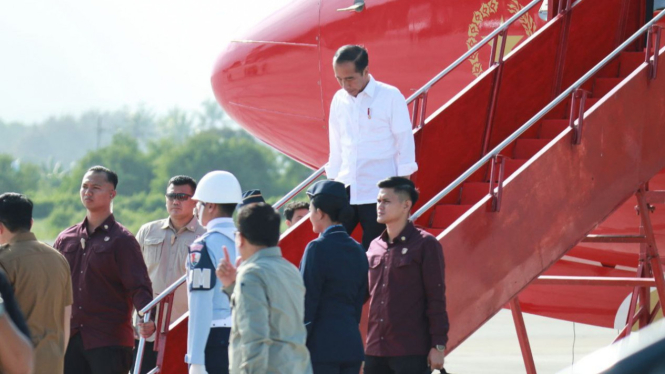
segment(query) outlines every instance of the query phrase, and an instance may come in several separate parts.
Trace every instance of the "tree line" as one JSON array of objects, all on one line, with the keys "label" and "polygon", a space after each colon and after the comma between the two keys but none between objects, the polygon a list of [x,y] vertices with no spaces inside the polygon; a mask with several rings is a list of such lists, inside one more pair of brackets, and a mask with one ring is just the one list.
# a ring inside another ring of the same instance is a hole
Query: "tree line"
[{"label": "tree line", "polygon": [[[226,170],[235,174],[244,190],[259,188],[268,202],[274,202],[310,174],[310,170],[258,141],[231,121],[215,102],[205,102],[202,111],[190,112],[174,109],[160,118],[142,109],[137,112],[124,109],[102,115],[109,121],[105,130],[111,136],[100,145],[94,144],[97,130],[91,111],[76,118],[69,116],[47,120],[43,124],[32,126],[0,123],[0,131],[8,136],[11,146],[0,152],[0,192],[18,192],[27,194],[35,204],[33,216],[35,220],[34,230],[43,241],[53,239],[62,230],[82,220],[85,214],[79,195],[81,178],[89,167],[103,164],[119,174],[118,194],[114,201],[114,213],[117,220],[134,232],[144,223],[166,216],[164,195],[167,181],[174,175],[188,175],[198,180],[207,172],[213,170]],[[25,157],[17,145],[37,141],[28,134],[40,133],[39,139],[46,140],[41,147],[34,148],[31,157]],[[52,140],[59,151],[49,151]],[[58,134],[54,139],[49,138],[49,133]],[[109,118],[115,118],[115,122],[110,122]],[[4,132],[9,126],[13,130]],[[69,121],[69,127],[63,125]]]}]

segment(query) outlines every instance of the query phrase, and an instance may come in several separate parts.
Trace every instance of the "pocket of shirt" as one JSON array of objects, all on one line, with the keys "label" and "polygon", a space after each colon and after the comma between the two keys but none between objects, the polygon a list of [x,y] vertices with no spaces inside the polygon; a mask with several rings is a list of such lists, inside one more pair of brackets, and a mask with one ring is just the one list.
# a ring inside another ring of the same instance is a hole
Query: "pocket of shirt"
[{"label": "pocket of shirt", "polygon": [[162,246],[164,239],[163,237],[149,237],[144,240],[143,252],[143,256],[147,266],[154,264],[159,262],[161,258]]},{"label": "pocket of shirt", "polygon": [[379,281],[378,280],[381,274],[383,260],[383,256],[374,256],[369,259],[369,284],[372,285]]},{"label": "pocket of shirt", "polygon": [[397,267],[400,268],[408,266],[413,263],[413,257],[409,255],[406,255],[399,259],[397,263]]}]

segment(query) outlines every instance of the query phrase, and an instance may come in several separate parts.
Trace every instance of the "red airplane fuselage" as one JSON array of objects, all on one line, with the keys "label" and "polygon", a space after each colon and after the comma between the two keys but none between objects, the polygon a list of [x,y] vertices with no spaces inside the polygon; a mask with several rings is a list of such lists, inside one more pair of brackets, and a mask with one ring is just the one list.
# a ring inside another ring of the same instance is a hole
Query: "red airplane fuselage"
[{"label": "red airplane fuselage", "polygon": [[[254,27],[248,34],[230,41],[218,59],[213,71],[212,84],[217,99],[227,113],[253,135],[287,155],[311,167],[318,168],[328,161],[328,138],[327,121],[330,103],[334,94],[340,87],[334,76],[331,62],[337,49],[345,44],[362,44],[368,49],[370,58],[369,69],[375,79],[396,86],[405,97],[409,96],[529,2],[525,0],[482,0],[446,2],[439,0],[367,0],[363,11],[339,11],[352,5],[352,0],[294,0],[293,2]],[[450,74],[431,91],[428,104],[430,114],[461,90],[489,66],[490,48],[486,47]],[[538,16],[536,10],[510,28],[506,42],[508,52],[534,32],[544,23]]]}]

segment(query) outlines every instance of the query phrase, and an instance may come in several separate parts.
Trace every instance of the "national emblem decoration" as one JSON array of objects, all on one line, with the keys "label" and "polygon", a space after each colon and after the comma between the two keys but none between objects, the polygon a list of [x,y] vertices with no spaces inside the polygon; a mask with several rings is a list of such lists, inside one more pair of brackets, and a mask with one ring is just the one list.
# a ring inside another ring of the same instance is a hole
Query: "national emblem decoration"
[{"label": "national emblem decoration", "polygon": [[[473,12],[472,21],[469,25],[468,30],[468,38],[466,42],[467,50],[471,49],[485,37],[479,35],[481,30],[481,26],[483,22],[492,15],[497,14],[499,7],[499,0],[491,0],[482,4],[479,10]],[[533,34],[536,30],[536,24],[533,18],[529,13],[525,13],[518,21],[523,28],[527,38]],[[477,77],[484,71],[483,66],[479,59],[479,52],[475,52],[468,60],[472,67],[471,70],[472,74]],[[510,0],[506,7],[507,11],[512,15],[517,13],[524,7],[516,0]],[[508,46],[507,54],[510,50],[513,46]]]}]

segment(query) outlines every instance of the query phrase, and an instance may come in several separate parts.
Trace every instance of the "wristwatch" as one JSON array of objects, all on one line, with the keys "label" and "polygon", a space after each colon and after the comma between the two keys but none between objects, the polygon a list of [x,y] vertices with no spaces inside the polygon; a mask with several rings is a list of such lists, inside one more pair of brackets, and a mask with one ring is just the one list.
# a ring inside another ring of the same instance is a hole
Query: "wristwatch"
[{"label": "wristwatch", "polygon": [[437,345],[436,344],[435,349],[440,352],[444,352],[446,348],[446,346],[444,345]]}]

